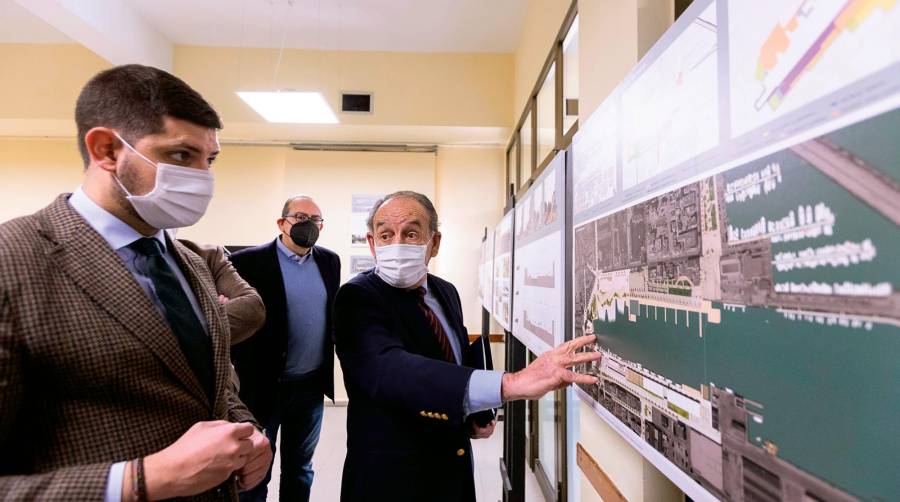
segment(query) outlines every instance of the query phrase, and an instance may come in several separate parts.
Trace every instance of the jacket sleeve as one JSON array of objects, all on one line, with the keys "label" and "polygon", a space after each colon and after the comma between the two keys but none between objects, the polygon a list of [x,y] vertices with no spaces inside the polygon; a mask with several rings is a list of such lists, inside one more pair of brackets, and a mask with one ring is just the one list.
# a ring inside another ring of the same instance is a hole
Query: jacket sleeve
[{"label": "jacket sleeve", "polygon": [[229,300],[225,305],[230,328],[232,345],[242,342],[250,337],[264,325],[266,312],[265,307],[261,298],[255,289],[248,284],[238,273],[235,268],[225,255],[223,247],[217,247],[215,254],[207,258],[215,281],[217,292],[222,295],[226,296]]},{"label": "jacket sleeve", "polygon": [[239,398],[236,387],[232,385],[228,385],[225,391],[228,410],[228,421],[234,423],[243,422],[247,422],[251,423],[261,430],[262,426],[257,421],[253,415],[246,406]]},{"label": "jacket sleeve", "polygon": [[13,440],[20,432],[14,429],[25,399],[26,387],[24,373],[25,351],[16,332],[9,299],[4,292],[0,291],[0,450],[5,458],[0,461],[0,493],[5,501],[56,500],[103,500],[108,473],[113,461],[86,465],[71,466],[37,474],[12,474],[15,470],[13,460],[16,455]]},{"label": "jacket sleeve", "polygon": [[392,331],[394,324],[382,301],[356,284],[350,283],[340,288],[335,302],[336,348],[351,399],[360,392],[364,398],[424,419],[433,420],[435,414],[445,418],[443,422],[454,427],[463,423],[463,401],[473,368],[457,365],[416,354],[407,350],[398,334]]}]

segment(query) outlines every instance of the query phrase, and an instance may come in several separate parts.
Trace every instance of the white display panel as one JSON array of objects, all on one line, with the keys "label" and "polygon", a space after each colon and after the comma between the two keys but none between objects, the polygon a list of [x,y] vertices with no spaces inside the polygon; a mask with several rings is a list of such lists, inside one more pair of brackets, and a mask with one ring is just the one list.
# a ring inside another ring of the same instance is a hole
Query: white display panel
[{"label": "white display panel", "polygon": [[565,153],[560,152],[516,203],[513,287],[513,323],[511,332],[533,352],[538,355],[562,342],[564,330],[563,313],[564,278],[563,247],[564,169]]},{"label": "white display panel", "polygon": [[507,331],[511,330],[512,306],[512,259],[514,211],[508,211],[494,230],[493,281],[493,306],[491,310],[494,317],[503,329]]}]

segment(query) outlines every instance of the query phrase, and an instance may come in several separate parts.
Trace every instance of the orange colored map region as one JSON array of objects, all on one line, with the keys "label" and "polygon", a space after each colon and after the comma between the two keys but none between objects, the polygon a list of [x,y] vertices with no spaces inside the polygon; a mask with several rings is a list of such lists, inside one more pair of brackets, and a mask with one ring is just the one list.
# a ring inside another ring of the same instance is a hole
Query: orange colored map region
[{"label": "orange colored map region", "polygon": [[[775,67],[778,61],[778,55],[786,50],[790,44],[790,39],[787,34],[784,26],[777,24],[761,47],[757,63],[756,78],[761,81],[765,76],[765,73]],[[795,17],[790,20],[787,26],[792,27],[796,27],[796,19]]]}]

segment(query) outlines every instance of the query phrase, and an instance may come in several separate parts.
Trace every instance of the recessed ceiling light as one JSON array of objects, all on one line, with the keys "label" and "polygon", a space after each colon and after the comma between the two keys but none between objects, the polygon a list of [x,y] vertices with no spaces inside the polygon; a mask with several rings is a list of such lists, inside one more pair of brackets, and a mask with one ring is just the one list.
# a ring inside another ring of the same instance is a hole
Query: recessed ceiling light
[{"label": "recessed ceiling light", "polygon": [[238,96],[270,123],[334,124],[339,122],[333,111],[319,92],[275,91],[277,92],[237,92]]}]

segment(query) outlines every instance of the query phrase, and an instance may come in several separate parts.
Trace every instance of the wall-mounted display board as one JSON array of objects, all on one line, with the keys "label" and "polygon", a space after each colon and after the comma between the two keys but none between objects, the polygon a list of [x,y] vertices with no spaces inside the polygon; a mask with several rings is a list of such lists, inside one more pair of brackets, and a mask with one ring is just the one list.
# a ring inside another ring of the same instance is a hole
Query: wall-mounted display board
[{"label": "wall-mounted display board", "polygon": [[488,232],[482,242],[481,255],[481,259],[478,272],[479,274],[479,288],[478,292],[479,298],[484,309],[491,313],[493,298],[493,268],[494,236],[494,232]]},{"label": "wall-mounted display board", "polygon": [[696,1],[579,130],[573,142],[573,308],[575,335],[597,334],[602,360],[583,369],[601,378],[598,385],[579,387],[578,395],[649,460],[695,500],[780,500],[791,501],[900,500],[900,434],[896,433],[900,406],[900,266],[900,32],[900,2],[873,0],[764,0],[760,1]]},{"label": "wall-mounted display board", "polygon": [[560,152],[523,195],[518,197],[515,210],[514,268],[513,277],[513,313],[512,334],[526,345],[534,354],[540,354],[562,342],[564,329],[563,323],[564,297],[564,236],[563,229],[564,191],[565,152]]},{"label": "wall-mounted display board", "polygon": [[496,227],[494,233],[493,278],[493,307],[491,311],[494,317],[503,329],[507,331],[511,331],[512,307],[512,262],[514,211],[510,210],[502,218]]}]

